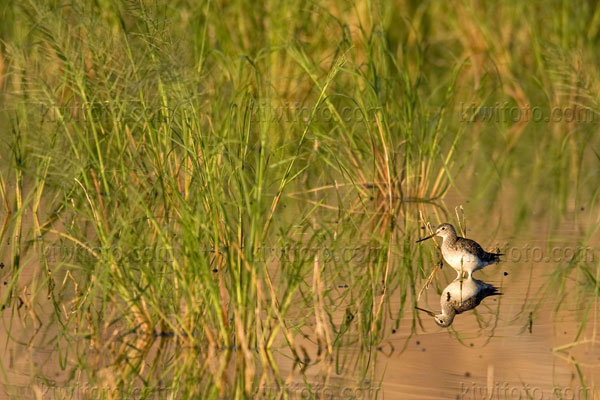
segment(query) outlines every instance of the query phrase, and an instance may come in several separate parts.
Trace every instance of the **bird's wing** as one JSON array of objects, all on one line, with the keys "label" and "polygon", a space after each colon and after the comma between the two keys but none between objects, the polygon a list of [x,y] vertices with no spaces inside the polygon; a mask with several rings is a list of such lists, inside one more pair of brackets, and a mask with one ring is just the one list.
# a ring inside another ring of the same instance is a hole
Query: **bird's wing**
[{"label": "bird's wing", "polygon": [[486,252],[485,252],[479,244],[474,241],[470,239],[459,237],[457,240],[459,246],[464,248],[465,249],[470,253],[480,258],[483,258]]},{"label": "bird's wing", "polygon": [[482,260],[487,261],[498,261],[501,254],[499,253],[489,253],[484,250],[478,243],[472,240],[460,237],[456,240],[461,243],[458,244],[468,250],[470,253],[475,255]]}]

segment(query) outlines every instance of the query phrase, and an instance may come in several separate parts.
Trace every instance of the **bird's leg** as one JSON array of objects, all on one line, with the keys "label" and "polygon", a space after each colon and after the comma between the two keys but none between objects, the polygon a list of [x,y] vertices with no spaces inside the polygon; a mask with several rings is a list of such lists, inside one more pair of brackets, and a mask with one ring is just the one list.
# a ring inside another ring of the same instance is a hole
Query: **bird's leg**
[{"label": "bird's leg", "polygon": [[460,297],[459,304],[463,305],[462,304],[462,293],[463,275],[463,263],[464,255],[462,258],[461,256],[460,274],[461,278],[460,279]]}]

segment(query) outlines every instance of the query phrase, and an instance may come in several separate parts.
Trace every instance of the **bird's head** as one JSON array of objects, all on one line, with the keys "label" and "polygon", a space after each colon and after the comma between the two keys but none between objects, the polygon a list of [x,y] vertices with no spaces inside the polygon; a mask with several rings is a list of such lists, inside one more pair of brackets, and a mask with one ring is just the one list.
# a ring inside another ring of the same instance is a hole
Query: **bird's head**
[{"label": "bird's head", "polygon": [[415,307],[419,310],[426,313],[432,317],[437,325],[441,327],[446,327],[450,326],[453,322],[454,318],[456,314],[455,312],[443,313],[435,314],[434,312],[424,309],[417,307]]},{"label": "bird's head", "polygon": [[439,225],[436,229],[433,234],[421,239],[417,240],[417,242],[420,242],[431,238],[435,236],[438,236],[444,238],[449,237],[456,236],[456,232],[454,227],[450,224],[448,223],[444,223]]},{"label": "bird's head", "polygon": [[434,316],[434,320],[437,325],[441,327],[446,327],[450,326],[453,322],[455,314],[453,313],[451,314],[438,314]]}]

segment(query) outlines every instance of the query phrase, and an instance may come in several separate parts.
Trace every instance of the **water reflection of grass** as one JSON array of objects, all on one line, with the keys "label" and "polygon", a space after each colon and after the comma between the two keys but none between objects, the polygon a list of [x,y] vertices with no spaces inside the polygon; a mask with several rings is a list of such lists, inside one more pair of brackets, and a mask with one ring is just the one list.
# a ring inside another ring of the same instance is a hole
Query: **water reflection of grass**
[{"label": "water reflection of grass", "polygon": [[[413,313],[413,300],[436,256],[415,247],[420,211],[444,221],[452,216],[433,203],[442,199],[450,187],[466,188],[482,216],[496,207],[503,184],[516,188],[511,211],[516,233],[528,229],[535,218],[547,218],[552,229],[575,207],[584,206],[592,224],[580,238],[585,245],[598,229],[598,140],[595,121],[482,120],[474,113],[500,102],[524,111],[532,105],[549,110],[577,106],[597,113],[597,12],[586,7],[507,4],[490,11],[461,4],[388,5],[358,2],[354,8],[335,1],[328,10],[315,5],[260,5],[242,2],[194,5],[98,4],[70,6],[36,3],[0,5],[4,18],[0,64],[4,129],[0,173],[4,214],[1,235],[7,283],[1,296],[10,332],[13,319],[35,321],[47,345],[58,348],[62,364],[73,370],[73,378],[126,391],[138,386],[157,387],[171,381],[170,389],[182,396],[248,395],[260,387],[285,387],[285,372],[275,357],[287,357],[300,367],[319,361],[371,382],[379,346],[406,313]],[[350,267],[340,259],[318,259],[310,252],[268,263],[260,252],[265,247],[314,246],[338,255],[349,243],[373,249],[362,263]],[[561,288],[574,268],[581,273],[584,288],[598,301],[598,265],[578,264],[555,270],[552,281]],[[60,245],[82,249],[67,260],[48,260],[48,247]],[[161,259],[136,257],[139,248],[161,250]],[[298,344],[305,336],[315,351]]]}]

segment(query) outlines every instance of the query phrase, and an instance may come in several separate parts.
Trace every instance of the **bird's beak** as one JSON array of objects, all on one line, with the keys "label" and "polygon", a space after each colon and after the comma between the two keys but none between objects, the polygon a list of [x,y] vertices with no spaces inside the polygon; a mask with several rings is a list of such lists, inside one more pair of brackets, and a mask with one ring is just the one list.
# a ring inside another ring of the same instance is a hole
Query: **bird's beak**
[{"label": "bird's beak", "polygon": [[424,241],[433,237],[437,234],[435,233],[431,235],[417,240],[416,243],[418,243]]},{"label": "bird's beak", "polygon": [[424,312],[433,317],[435,317],[436,314],[434,312],[424,309],[418,307],[414,307],[417,309]]}]

